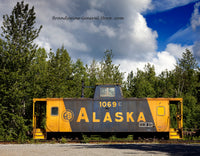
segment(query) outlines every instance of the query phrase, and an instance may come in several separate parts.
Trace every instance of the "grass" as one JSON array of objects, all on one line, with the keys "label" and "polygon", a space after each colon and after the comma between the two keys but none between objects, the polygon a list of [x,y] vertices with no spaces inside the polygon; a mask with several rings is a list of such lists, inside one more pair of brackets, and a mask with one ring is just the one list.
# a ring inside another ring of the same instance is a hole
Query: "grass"
[{"label": "grass", "polygon": [[114,135],[113,135],[108,138],[103,138],[102,136],[98,135],[92,135],[89,137],[86,135],[82,135],[83,138],[82,143],[89,143],[91,141],[133,141],[133,135],[129,135],[125,138],[119,138]]},{"label": "grass", "polygon": [[200,141],[200,136],[184,136],[184,140],[198,141]]},{"label": "grass", "polygon": [[63,144],[68,142],[68,140],[66,138],[62,137],[60,141],[60,143],[62,143]]}]

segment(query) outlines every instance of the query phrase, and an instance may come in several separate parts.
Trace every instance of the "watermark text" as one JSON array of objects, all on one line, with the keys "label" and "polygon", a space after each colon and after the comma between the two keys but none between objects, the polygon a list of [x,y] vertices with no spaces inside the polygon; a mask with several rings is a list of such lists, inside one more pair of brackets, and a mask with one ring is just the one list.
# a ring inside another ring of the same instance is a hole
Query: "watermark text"
[{"label": "watermark text", "polygon": [[124,17],[116,17],[102,16],[84,16],[80,17],[76,16],[70,16],[72,17],[68,16],[52,16],[52,20],[71,20],[69,21],[78,20],[124,20]]}]

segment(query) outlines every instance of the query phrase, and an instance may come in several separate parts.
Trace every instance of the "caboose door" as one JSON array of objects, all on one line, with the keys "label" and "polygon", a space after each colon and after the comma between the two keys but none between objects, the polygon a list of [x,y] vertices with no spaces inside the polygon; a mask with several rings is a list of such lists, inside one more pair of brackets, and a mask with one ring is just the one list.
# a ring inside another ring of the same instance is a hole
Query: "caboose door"
[{"label": "caboose door", "polygon": [[171,99],[170,102],[170,139],[179,139],[183,138],[183,106],[182,99],[180,98],[176,98],[178,99]]},{"label": "caboose door", "polygon": [[169,130],[169,103],[166,99],[166,101],[157,101],[156,108],[156,119],[157,131],[160,132],[168,132]]},{"label": "caboose door", "polygon": [[46,99],[33,99],[33,138],[36,139],[45,139],[46,137],[46,129],[45,131],[46,127]]},{"label": "caboose door", "polygon": [[46,128],[47,132],[58,132],[59,130],[59,124],[60,116],[59,118],[60,108],[59,110],[60,106],[60,103],[61,99],[50,99],[52,100],[48,100],[47,103],[47,117],[46,126],[47,126]]},{"label": "caboose door", "polygon": [[32,127],[36,128],[45,129],[46,121],[45,123],[46,119],[46,101],[36,101],[34,104],[34,115],[33,113],[34,121],[34,126]]}]

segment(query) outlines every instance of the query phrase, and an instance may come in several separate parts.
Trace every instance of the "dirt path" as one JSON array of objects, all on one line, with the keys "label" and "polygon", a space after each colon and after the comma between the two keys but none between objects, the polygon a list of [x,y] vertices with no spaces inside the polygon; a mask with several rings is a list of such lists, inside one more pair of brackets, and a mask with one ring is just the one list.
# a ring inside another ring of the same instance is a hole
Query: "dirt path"
[{"label": "dirt path", "polygon": [[154,155],[158,156],[169,155],[190,155],[194,156],[200,154],[200,145],[194,144],[190,145],[180,144],[10,144],[6,145],[0,145],[0,156],[55,156],[111,156],[132,155],[136,155],[147,156]]}]

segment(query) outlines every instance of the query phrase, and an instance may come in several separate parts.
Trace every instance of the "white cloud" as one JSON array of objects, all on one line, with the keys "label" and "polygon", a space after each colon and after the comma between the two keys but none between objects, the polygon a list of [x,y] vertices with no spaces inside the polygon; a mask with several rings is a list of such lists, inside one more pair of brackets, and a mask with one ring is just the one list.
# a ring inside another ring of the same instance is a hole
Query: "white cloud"
[{"label": "white cloud", "polygon": [[[171,44],[168,44],[166,49],[169,52],[177,58],[181,58],[183,51],[184,53],[186,48],[190,50],[194,55],[198,62],[199,61],[200,63],[200,56],[199,52],[200,44],[199,46],[200,36],[199,37],[200,29],[200,11],[199,13],[200,6],[200,2],[197,2],[194,6],[194,10],[191,17],[189,26],[183,29],[178,30],[178,31],[171,36],[168,40],[168,42],[171,42]],[[173,44],[173,42],[182,42],[186,43],[190,42],[190,45],[186,45],[182,46],[181,44]]]},{"label": "white cloud", "polygon": [[[142,14],[145,11],[150,8],[151,0],[128,0],[124,1],[118,0],[88,0],[84,1],[80,0],[74,1],[64,0],[52,1],[54,0],[44,1],[39,1],[25,0],[30,3],[30,7],[34,4],[37,18],[37,25],[43,25],[43,28],[40,34],[39,38],[37,38],[36,43],[48,50],[51,48],[55,51],[63,45],[65,46],[73,60],[79,58],[86,63],[90,62],[93,58],[98,60],[103,57],[105,49],[112,49],[113,51],[115,64],[120,64],[120,69],[128,74],[132,69],[135,73],[138,67],[141,71],[148,62],[154,65],[157,73],[158,74],[165,69],[172,70],[176,61],[176,58],[181,56],[182,54],[188,46],[183,46],[176,44],[170,43],[164,51],[157,53],[157,39],[158,35],[156,31],[149,28]],[[68,16],[76,17],[89,16],[100,16],[123,17],[123,20],[52,20],[53,16],[63,17]],[[184,0],[180,2],[172,0],[164,0],[161,7],[161,0],[156,0],[153,7],[158,6],[162,9],[178,6],[192,2],[188,0]],[[6,8],[11,7],[6,1],[2,4]],[[184,33],[181,32],[179,36],[178,32],[174,38],[179,37]],[[191,28],[185,32],[188,34]],[[11,9],[12,9],[15,4],[13,4]]]},{"label": "white cloud", "polygon": [[200,26],[200,11],[199,13],[200,2],[196,3],[194,7],[194,11],[191,18],[191,25],[193,29],[193,30],[197,30],[195,29]]},{"label": "white cloud", "polygon": [[93,17],[98,16],[104,16],[104,13],[93,8],[91,9],[86,10],[86,13],[85,11],[84,16],[88,17],[92,17],[95,16]]},{"label": "white cloud", "polygon": [[164,11],[174,8],[186,5],[193,2],[197,1],[199,0],[152,0],[151,7],[150,5],[149,10],[152,10],[153,12]]},{"label": "white cloud", "polygon": [[154,31],[148,27],[146,21],[143,16],[139,13],[137,12],[125,22],[121,24],[119,29],[115,31],[118,32],[118,39],[116,39],[117,43],[116,45],[120,52],[119,55],[127,56],[126,57],[127,59],[138,60],[142,60],[151,59],[152,56],[155,55],[157,47],[157,40],[156,42],[157,36],[158,36],[156,31]]},{"label": "white cloud", "polygon": [[[72,51],[77,53],[75,54],[82,53],[82,50],[89,50],[89,54],[94,58],[98,57],[103,55],[104,49],[112,49],[116,58],[122,58],[120,57],[137,60],[143,60],[151,58],[156,53],[157,43],[156,44],[157,32],[148,27],[146,21],[140,12],[148,8],[151,1],[149,0],[143,0],[145,1],[137,0],[133,1],[130,0],[126,1],[89,1],[89,5],[83,6],[81,12],[79,12],[79,15],[75,14],[73,10],[70,15],[73,16],[109,16],[113,17],[118,16],[124,17],[124,20],[115,21],[113,20],[98,20],[100,21],[93,20],[89,21],[85,20],[63,21],[51,21],[51,25],[45,25],[43,29],[50,29],[44,33],[47,38],[56,39],[57,37],[57,41],[49,40],[54,47],[59,47],[59,42],[68,41],[65,45],[66,48]],[[60,15],[64,16],[61,10],[55,15]],[[48,27],[54,27],[55,30],[60,29],[56,32]],[[53,16],[50,10],[48,14]],[[77,1],[76,6],[80,5]],[[82,47],[79,46],[82,42]],[[72,46],[72,41],[74,42]],[[65,38],[63,37],[65,34]]]},{"label": "white cloud", "polygon": [[107,26],[108,25],[104,25],[102,24],[98,25],[98,26],[93,23],[85,24],[87,23],[82,23],[81,26],[82,24],[82,29],[84,29],[84,31],[92,34],[96,34],[100,36],[105,36],[111,38],[116,36],[115,28]]},{"label": "white cloud", "polygon": [[47,51],[45,52],[49,52],[51,48],[51,46],[48,41],[49,40],[47,40],[43,38],[39,39],[41,40],[36,39],[35,42],[38,46],[38,47],[43,48]]},{"label": "white cloud", "polygon": [[178,44],[171,43],[167,45],[166,51],[170,53],[170,54],[176,58],[181,58],[182,57],[182,53],[185,52],[186,48],[187,49],[191,51],[192,51],[192,46],[187,46],[189,45],[182,46],[179,44]]},{"label": "white cloud", "polygon": [[193,51],[194,55],[197,60],[200,66],[200,41],[196,41],[193,46]]},{"label": "white cloud", "polygon": [[175,33],[171,36],[170,37],[167,41],[169,42],[167,43],[174,43],[172,42],[179,43],[177,42],[189,44],[191,45],[195,43],[192,42],[199,41],[200,39],[200,35],[199,37],[200,29],[200,11],[199,13],[200,6],[200,2],[197,2],[194,6],[194,10],[191,17],[190,21],[190,25],[187,25],[187,28],[183,27],[180,29]]},{"label": "white cloud", "polygon": [[120,60],[120,59],[113,61],[115,62],[119,64],[120,64],[120,70],[123,72],[125,72],[125,78],[127,78],[129,72],[130,73],[132,70],[134,74],[135,73],[137,72],[137,69],[144,70],[145,65],[148,63],[151,63],[149,64],[154,65],[155,69],[156,75],[159,75],[162,71],[169,70],[169,71],[174,69],[176,62],[176,61],[175,57],[168,52],[167,51],[163,51],[163,52],[156,53],[158,54],[153,58],[152,57],[152,61],[137,61],[139,62],[128,60]]},{"label": "white cloud", "polygon": [[125,80],[126,79],[128,75],[132,70],[134,74],[135,73],[137,72],[137,69],[143,70],[144,67],[147,62],[141,61],[135,62],[137,61],[133,61],[126,59],[116,59],[112,62],[117,65],[119,64],[120,66],[119,68],[121,72],[125,73],[124,76]]},{"label": "white cloud", "polygon": [[[192,46],[182,46],[178,44],[174,44],[172,43],[168,44],[166,49],[164,51],[158,52],[152,57],[150,61],[147,60],[143,61],[135,61],[127,59],[118,59],[114,60],[115,65],[120,64],[120,69],[121,71],[126,73],[125,76],[126,79],[128,75],[132,70],[134,74],[135,73],[137,72],[137,69],[143,70],[146,64],[149,63],[152,65],[154,65],[155,69],[156,75],[158,75],[163,71],[167,70],[170,71],[174,69],[176,64],[177,58],[181,58],[182,57],[182,53],[186,51],[185,50],[186,48],[190,50],[192,53]],[[196,47],[200,46],[199,42]],[[199,55],[200,57],[200,53],[198,53]]]},{"label": "white cloud", "polygon": [[102,1],[96,0],[91,0],[93,1],[89,1],[90,6],[93,8],[101,8],[102,6],[105,2],[105,0],[100,0]]},{"label": "white cloud", "polygon": [[105,33],[108,37],[115,37],[116,35],[112,27],[111,29],[109,26],[101,25],[99,27],[100,31]]},{"label": "white cloud", "polygon": [[[129,58],[131,57],[136,60],[149,58],[155,51],[157,47],[156,42],[157,35],[156,31],[152,31],[147,25],[146,21],[140,12],[148,8],[151,1],[149,0],[138,0],[116,1],[113,0],[109,1],[85,1],[84,6],[82,1],[80,1],[68,3],[68,1],[59,1],[55,3],[54,1],[49,1],[48,3],[44,1],[34,4],[34,1],[29,1],[30,5],[36,5],[35,8],[37,17],[38,25],[42,23],[43,27],[38,40],[42,40],[40,38],[47,38],[49,43],[53,49],[59,48],[63,43],[68,52],[72,51],[77,54],[82,53],[82,51],[86,51],[95,58],[103,55],[104,49],[113,49],[116,57],[124,57]],[[97,21],[93,20],[89,21],[85,20],[55,20],[57,21],[52,20],[52,16],[59,16],[63,17],[68,16],[74,16],[78,17],[87,16],[112,16],[110,17],[119,16],[124,17],[124,20],[119,21],[109,20],[111,21],[101,20]],[[142,57],[139,55],[143,55]]]},{"label": "white cloud", "polygon": [[[70,50],[79,50],[83,52],[89,51],[87,45],[83,42],[77,40],[75,36],[71,33],[57,26],[56,28],[54,25],[50,26],[49,26],[42,30],[41,34],[39,35],[43,37],[39,37],[38,39],[39,41],[43,41],[44,43],[42,44],[47,44],[51,45],[54,51],[58,48],[60,48],[63,44],[64,46],[64,47]],[[50,36],[49,34],[50,32]],[[47,40],[44,40],[45,39]]]},{"label": "white cloud", "polygon": [[186,40],[194,38],[192,34],[192,30],[190,26],[184,29],[181,29],[179,30],[171,36],[170,37],[168,40],[170,42],[176,41],[180,39],[182,40]]},{"label": "white cloud", "polygon": [[[39,36],[36,41],[40,46],[44,46],[47,50],[51,48],[55,51],[63,45],[68,51],[73,58],[93,58],[97,59],[103,57],[105,49],[112,49],[114,54],[114,58],[121,60],[122,58],[125,66],[126,62],[137,62],[132,66],[137,66],[138,62],[142,67],[146,62],[144,61],[151,61],[154,56],[156,56],[157,42],[156,40],[158,36],[157,32],[148,27],[145,19],[142,15],[142,12],[149,8],[151,0],[129,0],[125,1],[117,0],[106,1],[108,0],[81,1],[83,0],[73,1],[63,0],[55,1],[51,0],[47,1],[39,1],[25,0],[32,6],[34,4],[37,18],[37,25],[43,25],[43,28]],[[63,17],[68,16],[76,17],[89,16],[99,16],[122,17],[125,19],[121,20],[98,20],[100,21],[92,20],[52,20],[52,16],[59,16]],[[5,6],[4,7],[8,6],[8,2],[4,2]]]},{"label": "white cloud", "polygon": [[156,57],[154,59],[153,57],[152,63],[155,67],[155,70],[157,74],[160,74],[161,72],[167,70],[165,69],[169,70],[169,71],[174,69],[176,62],[176,61],[175,57],[168,52],[166,51],[162,51],[164,52],[158,52]]}]

